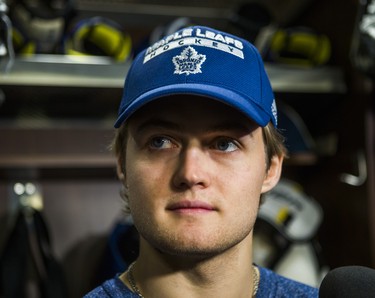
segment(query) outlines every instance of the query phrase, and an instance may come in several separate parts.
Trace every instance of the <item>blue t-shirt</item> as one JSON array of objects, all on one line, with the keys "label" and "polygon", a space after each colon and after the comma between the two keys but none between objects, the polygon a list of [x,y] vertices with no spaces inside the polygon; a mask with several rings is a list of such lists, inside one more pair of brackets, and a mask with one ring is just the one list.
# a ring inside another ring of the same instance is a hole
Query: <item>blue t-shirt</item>
[{"label": "blue t-shirt", "polygon": [[[260,272],[260,278],[258,290],[256,297],[261,298],[269,297],[270,298],[283,298],[294,297],[303,298],[318,297],[318,289],[309,286],[292,280],[281,276],[268,269],[262,267],[258,267]],[[96,298],[101,297],[106,298],[139,298],[139,296],[128,289],[126,285],[117,277],[116,277],[107,281],[84,296],[84,298]]]}]

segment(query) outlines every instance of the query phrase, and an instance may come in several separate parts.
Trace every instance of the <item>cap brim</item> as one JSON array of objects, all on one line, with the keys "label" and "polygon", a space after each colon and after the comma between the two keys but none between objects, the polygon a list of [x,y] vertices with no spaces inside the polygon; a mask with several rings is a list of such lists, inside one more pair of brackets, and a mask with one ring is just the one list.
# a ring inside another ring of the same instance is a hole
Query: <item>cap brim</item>
[{"label": "cap brim", "polygon": [[115,123],[115,128],[119,128],[133,113],[146,104],[162,97],[181,94],[188,94],[206,97],[222,102],[240,111],[250,118],[260,126],[264,127],[271,121],[272,117],[265,112],[254,100],[249,101],[249,98],[232,91],[225,88],[205,84],[187,83],[182,84],[177,84],[160,87],[152,90],[141,95],[130,103],[118,117]]}]

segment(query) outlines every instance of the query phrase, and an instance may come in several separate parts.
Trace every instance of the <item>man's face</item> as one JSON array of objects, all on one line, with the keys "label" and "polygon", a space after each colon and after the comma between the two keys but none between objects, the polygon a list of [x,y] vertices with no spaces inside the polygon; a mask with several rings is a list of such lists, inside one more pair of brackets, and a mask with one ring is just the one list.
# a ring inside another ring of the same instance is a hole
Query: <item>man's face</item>
[{"label": "man's face", "polygon": [[125,170],[125,182],[128,188],[130,209],[136,226],[142,238],[157,250],[167,254],[200,257],[215,255],[235,246],[247,238],[247,242],[251,247],[251,234],[258,210],[260,194],[270,189],[274,184],[267,175],[265,151],[261,128],[237,111],[221,103],[212,100],[190,96],[178,96],[178,98],[167,98],[158,100],[142,108],[129,120]]}]

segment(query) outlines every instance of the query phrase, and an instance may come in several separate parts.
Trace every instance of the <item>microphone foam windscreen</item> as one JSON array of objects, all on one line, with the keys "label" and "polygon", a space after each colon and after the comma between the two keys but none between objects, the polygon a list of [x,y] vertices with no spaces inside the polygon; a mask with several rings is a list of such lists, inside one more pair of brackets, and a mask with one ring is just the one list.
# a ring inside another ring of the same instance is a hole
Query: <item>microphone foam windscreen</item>
[{"label": "microphone foam windscreen", "polygon": [[324,278],[321,284],[319,291],[319,298],[334,298],[338,297],[343,298],[349,298],[375,297],[375,270],[366,267],[360,266],[345,266],[334,269],[327,274]]}]

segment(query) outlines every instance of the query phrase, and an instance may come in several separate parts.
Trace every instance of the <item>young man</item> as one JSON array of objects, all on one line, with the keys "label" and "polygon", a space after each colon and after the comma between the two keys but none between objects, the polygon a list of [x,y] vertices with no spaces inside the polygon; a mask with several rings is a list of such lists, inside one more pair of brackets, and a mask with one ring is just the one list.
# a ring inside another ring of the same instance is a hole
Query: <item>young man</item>
[{"label": "young man", "polygon": [[297,282],[286,279],[266,269],[252,264],[252,234],[262,194],[270,190],[279,180],[285,151],[281,137],[277,131],[277,113],[273,93],[260,56],[255,47],[248,42],[235,36],[209,28],[197,26],[183,29],[161,40],[137,56],[127,76],[118,118],[114,126],[118,129],[114,145],[118,160],[118,171],[125,188],[125,197],[135,225],[140,235],[140,249],[138,258],[127,271],[117,276],[90,292],[86,297],[190,297],[317,297],[317,290]]}]

